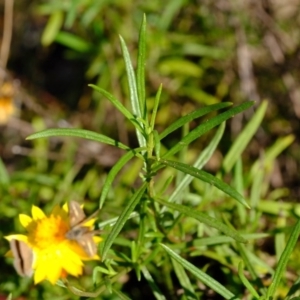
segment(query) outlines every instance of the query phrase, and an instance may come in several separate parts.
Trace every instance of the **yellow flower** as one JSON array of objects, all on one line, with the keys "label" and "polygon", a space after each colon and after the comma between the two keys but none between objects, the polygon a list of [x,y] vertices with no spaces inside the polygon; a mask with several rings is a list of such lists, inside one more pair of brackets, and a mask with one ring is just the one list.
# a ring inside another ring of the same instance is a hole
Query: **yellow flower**
[{"label": "yellow flower", "polygon": [[8,98],[0,97],[0,124],[6,124],[11,116],[15,114],[17,111],[17,110],[12,99],[10,98]]},{"label": "yellow flower", "polygon": [[15,102],[15,89],[13,81],[5,80],[0,87],[0,125],[6,124],[11,116],[15,115],[18,111]]},{"label": "yellow flower", "polygon": [[[34,272],[34,282],[36,284],[44,280],[48,280],[54,285],[59,278],[64,278],[69,274],[77,277],[82,274],[83,268],[83,261],[88,260],[99,260],[99,255],[89,256],[77,241],[66,238],[66,234],[70,231],[70,219],[67,206],[65,205],[62,207],[56,205],[48,218],[41,209],[35,206],[32,207],[32,217],[22,214],[18,215],[22,225],[27,230],[28,234],[24,235],[18,234],[6,236],[7,241],[18,240],[26,243],[33,252],[33,263],[32,268]],[[93,234],[92,230],[95,220],[95,218],[81,225],[88,228],[88,234]],[[94,235],[91,240],[97,245],[102,239]]]}]

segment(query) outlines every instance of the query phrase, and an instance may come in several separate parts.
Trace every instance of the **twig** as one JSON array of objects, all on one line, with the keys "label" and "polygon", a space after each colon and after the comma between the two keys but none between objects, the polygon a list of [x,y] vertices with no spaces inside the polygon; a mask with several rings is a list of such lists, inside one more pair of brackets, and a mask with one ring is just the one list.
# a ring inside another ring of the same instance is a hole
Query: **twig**
[{"label": "twig", "polygon": [[11,42],[13,26],[13,8],[14,0],[5,0],[4,11],[4,16],[3,37],[0,52],[0,62],[2,69],[6,69],[8,59],[9,55]]}]

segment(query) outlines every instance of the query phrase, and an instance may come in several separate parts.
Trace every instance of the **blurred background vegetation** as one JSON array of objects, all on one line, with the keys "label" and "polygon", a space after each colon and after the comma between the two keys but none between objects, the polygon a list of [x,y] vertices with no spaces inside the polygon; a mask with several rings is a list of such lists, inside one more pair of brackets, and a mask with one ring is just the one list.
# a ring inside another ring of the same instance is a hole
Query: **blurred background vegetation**
[{"label": "blurred background vegetation", "polygon": [[[42,139],[31,142],[24,140],[29,134],[49,127],[70,127],[87,129],[108,135],[132,147],[137,146],[134,130],[113,107],[110,103],[87,87],[87,83],[94,83],[109,91],[127,106],[129,101],[125,70],[119,43],[119,34],[124,37],[134,59],[136,57],[138,33],[143,14],[147,14],[147,62],[146,67],[147,95],[150,107],[159,85],[163,83],[163,92],[156,125],[159,132],[179,117],[202,106],[228,100],[235,104],[254,99],[258,108],[263,99],[267,99],[268,107],[262,124],[242,155],[244,175],[247,179],[254,162],[267,156],[277,147],[274,154],[265,166],[262,185],[258,197],[267,201],[258,208],[262,217],[257,227],[257,232],[273,229],[278,223],[278,203],[287,202],[292,204],[286,210],[284,225],[293,223],[297,214],[292,209],[298,203],[300,194],[299,150],[300,122],[300,59],[300,0],[288,0],[239,1],[231,0],[204,1],[178,0],[160,1],[86,0],[24,0],[15,2],[14,8],[12,38],[8,63],[1,68],[0,127],[0,179],[1,257],[8,249],[8,243],[3,239],[4,235],[22,230],[16,216],[20,213],[29,213],[32,203],[50,211],[55,204],[71,199],[81,201],[85,199],[86,211],[93,211],[97,207],[103,181],[107,173],[121,155],[123,151],[89,141],[67,138]],[[0,292],[6,296],[12,291],[29,299],[69,299],[60,288],[52,288],[46,283],[34,288],[30,280],[19,278],[7,260],[1,259]],[[117,216],[126,198],[130,187],[134,187],[140,168],[140,162],[134,161],[120,175],[100,216],[104,219]],[[231,175],[222,170],[222,160],[235,138],[253,115],[253,109],[237,116],[227,123],[225,134],[217,151],[205,167],[209,172],[215,173],[221,171],[230,182]],[[123,290],[136,299],[148,293],[142,282],[139,291],[135,286],[135,278],[133,274],[123,279]],[[192,162],[212,137],[207,135],[189,149],[188,161]],[[271,262],[275,252],[273,243],[266,239],[259,244],[260,250]],[[167,147],[176,144],[182,132],[175,132],[166,142]],[[4,32],[4,1],[1,1],[0,32]],[[293,265],[296,270],[300,263],[294,260]],[[246,188],[250,187],[251,178],[245,183]],[[10,111],[10,102],[14,109],[14,115]],[[201,194],[202,188],[194,188]],[[206,261],[198,265],[216,262]],[[189,127],[198,125],[195,121]]]}]

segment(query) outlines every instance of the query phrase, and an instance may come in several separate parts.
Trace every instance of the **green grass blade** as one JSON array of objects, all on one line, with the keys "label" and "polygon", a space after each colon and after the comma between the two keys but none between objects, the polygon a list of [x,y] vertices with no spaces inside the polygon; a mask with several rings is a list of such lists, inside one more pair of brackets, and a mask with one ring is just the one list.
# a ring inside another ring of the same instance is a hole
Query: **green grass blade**
[{"label": "green grass blade", "polygon": [[245,276],[243,272],[243,265],[242,261],[241,261],[238,266],[238,273],[241,280],[244,285],[247,289],[252,295],[255,299],[259,299],[260,296],[259,295],[251,284]]},{"label": "green grass blade", "polygon": [[286,296],[285,300],[300,300],[300,297],[294,298],[290,298],[299,290],[300,284],[300,277],[298,277],[298,278],[293,284],[289,290],[288,294]]},{"label": "green grass blade", "polygon": [[292,144],[295,139],[295,136],[291,134],[281,138],[278,138],[274,144],[264,153],[263,160],[260,158],[254,163],[250,171],[251,177],[255,177],[257,173],[260,168],[266,168],[272,166],[277,156],[289,146]]},{"label": "green grass blade", "polygon": [[249,206],[243,197],[243,196],[230,186],[216,177],[204,171],[198,169],[192,166],[182,163],[174,161],[162,159],[159,162],[167,166],[169,166],[180,171],[190,175],[214,186],[247,207],[250,208]]},{"label": "green grass blade", "polygon": [[178,152],[182,149],[188,145],[193,141],[216,126],[220,125],[223,122],[237,114],[247,109],[252,106],[254,102],[247,101],[238,106],[234,107],[203,123],[197,127],[188,134],[180,141],[173,147],[163,155],[163,159],[171,156]]},{"label": "green grass blade", "polygon": [[[125,42],[121,36],[120,35],[120,39],[123,56],[125,64],[128,82],[130,97],[131,104],[133,113],[136,117],[136,119],[144,119],[143,112],[141,105],[139,101],[136,82],[135,76],[133,68],[128,50],[126,45]],[[139,143],[140,147],[142,147],[146,146],[146,141],[144,137],[139,130],[138,132],[137,130],[137,136]],[[144,124],[140,123],[141,127],[144,128]]]},{"label": "green grass blade", "polygon": [[8,173],[4,164],[0,156],[0,185],[5,185],[9,184],[10,179]]},{"label": "green grass blade", "polygon": [[[220,244],[231,243],[232,242],[232,238],[227,236],[222,235],[220,236],[214,236],[216,235],[209,237],[205,237],[197,238],[193,240],[193,246],[198,247],[216,245]],[[247,241],[260,239],[270,237],[270,234],[266,233],[252,233],[248,234],[241,234],[242,237]]]},{"label": "green grass blade", "polygon": [[[236,245],[238,252],[239,250],[240,255],[243,260],[244,264],[246,265],[247,269],[251,276],[253,280],[259,282],[260,280],[253,263],[248,255],[245,247],[244,246],[244,245],[237,243]],[[249,241],[248,238],[247,240]]]},{"label": "green grass blade", "polygon": [[198,298],[191,283],[189,278],[184,269],[182,265],[175,260],[173,259],[171,259],[174,270],[180,284],[184,291],[184,295],[185,295],[187,299],[191,300],[198,299]]},{"label": "green grass blade", "polygon": [[44,138],[48,137],[61,136],[75,137],[87,139],[114,146],[126,150],[131,150],[129,147],[116,140],[110,138],[106,136],[92,131],[80,129],[61,128],[57,128],[55,129],[49,129],[38,132],[30,135],[25,139],[30,140],[31,140],[39,138]]},{"label": "green grass blade", "polygon": [[112,229],[112,230],[105,240],[102,252],[102,260],[104,260],[111,246],[119,233],[122,229],[126,222],[130,217],[130,213],[131,214],[143,195],[147,187],[147,183],[145,181],[142,186],[136,191],[119,217]]},{"label": "green grass blade", "polygon": [[146,118],[146,114],[147,110],[146,106],[145,85],[145,72],[146,50],[146,15],[144,14],[139,36],[138,54],[137,67],[137,87],[138,97],[140,105],[141,110],[141,114],[144,120]]},{"label": "green grass blade", "polygon": [[226,172],[229,172],[247,146],[259,127],[262,121],[264,116],[267,109],[267,105],[268,105],[267,101],[264,101],[259,107],[258,109],[252,118],[244,128],[243,130],[236,139],[229,151],[225,157],[223,162],[223,166]]},{"label": "green grass blade", "polygon": [[152,131],[154,130],[155,122],[158,108],[161,94],[162,90],[162,84],[161,84],[156,94],[155,100],[152,113],[151,117],[150,126]]},{"label": "green grass blade", "polygon": [[276,291],[277,287],[279,287],[281,278],[286,267],[290,256],[297,242],[300,232],[300,220],[298,220],[292,231],[291,235],[281,256],[275,271],[272,282],[268,289],[266,299],[274,299],[271,297],[273,297]]},{"label": "green grass blade", "polygon": [[111,94],[105,90],[95,85],[91,84],[87,85],[92,88],[108,99],[124,116],[126,118],[135,126],[135,128],[141,132],[143,132],[143,130],[141,126],[131,112],[126,109],[120,101]]},{"label": "green grass blade", "polygon": [[180,118],[173,123],[163,131],[160,135],[160,139],[162,139],[168,135],[172,132],[181,127],[187,123],[192,121],[193,120],[211,112],[217,110],[218,110],[229,106],[233,104],[229,102],[224,102],[220,103],[207,106],[203,108],[198,109]]},{"label": "green grass blade", "polygon": [[144,277],[147,281],[153,293],[154,297],[158,300],[166,300],[166,299],[162,292],[157,285],[151,275],[147,268],[144,265],[141,270]]},{"label": "green grass blade", "polygon": [[[234,181],[235,189],[242,195],[243,195],[244,189],[244,179],[243,166],[241,156],[237,161],[235,165],[234,172]],[[248,213],[243,205],[238,204],[237,208],[238,214],[239,219],[241,224],[246,224],[247,217],[247,213]]]},{"label": "green grass blade", "polygon": [[159,138],[158,132],[155,129],[153,132],[153,136],[154,144],[155,154],[158,160],[159,158],[160,160],[160,150],[161,144]]},{"label": "green grass blade", "polygon": [[174,203],[171,203],[160,198],[155,198],[155,202],[156,201],[161,204],[166,206],[171,209],[178,211],[183,214],[184,214],[201,222],[220,231],[226,235],[229,236],[235,240],[242,243],[246,243],[248,241],[242,237],[238,232],[233,229],[229,228],[228,226],[216,219],[198,211],[193,208],[190,208],[186,206]]},{"label": "green grass blade", "polygon": [[107,177],[103,186],[99,203],[101,209],[103,205],[106,197],[110,189],[112,183],[114,179],[118,173],[130,159],[131,159],[138,153],[146,149],[143,148],[139,148],[131,150],[121,157],[118,161],[111,169]]},{"label": "green grass blade", "polygon": [[63,12],[61,10],[57,10],[51,14],[46,25],[41,37],[41,44],[45,47],[49,46],[54,40],[57,34],[60,30],[63,24],[63,20],[64,16]]},{"label": "green grass blade", "polygon": [[[215,135],[212,139],[210,143],[201,153],[199,157],[192,167],[194,167],[198,169],[202,169],[202,168],[211,157],[213,154],[220,140],[223,135],[225,127],[225,122],[223,122],[220,126]],[[181,193],[191,182],[194,178],[193,176],[186,174],[169,198],[169,202],[172,202],[176,200],[176,199]]]},{"label": "green grass blade", "polygon": [[171,249],[165,245],[164,244],[160,244],[166,251],[170,256],[172,258],[175,260],[191,273],[198,279],[207,286],[226,299],[238,299],[234,294],[214,279],[181,257]]}]

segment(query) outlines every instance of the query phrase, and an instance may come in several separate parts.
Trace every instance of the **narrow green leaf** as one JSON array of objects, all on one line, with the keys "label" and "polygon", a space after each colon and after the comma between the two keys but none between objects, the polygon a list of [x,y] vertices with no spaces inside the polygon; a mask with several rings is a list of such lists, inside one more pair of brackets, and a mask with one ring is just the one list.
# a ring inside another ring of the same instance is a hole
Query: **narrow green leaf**
[{"label": "narrow green leaf", "polygon": [[153,293],[154,297],[158,300],[166,300],[165,296],[163,294],[155,282],[147,268],[144,265],[141,270],[143,275],[147,281]]},{"label": "narrow green leaf", "polygon": [[225,157],[223,163],[224,168],[226,172],[229,172],[232,168],[247,146],[259,127],[262,121],[266,111],[268,103],[267,101],[263,101],[254,115],[235,140],[226,156]]},{"label": "narrow green leaf", "polygon": [[155,100],[152,113],[151,117],[150,126],[151,130],[153,131],[154,129],[156,117],[159,104],[161,94],[162,90],[162,84],[160,84],[160,86],[156,94]]},{"label": "narrow green leaf", "polygon": [[178,162],[173,161],[169,160],[161,159],[160,162],[161,163],[183,172],[210,184],[214,186],[247,207],[250,208],[249,206],[241,194],[240,194],[234,189],[226,183],[222,181],[216,177],[204,171],[198,169],[192,166]]},{"label": "narrow green leaf", "polygon": [[12,300],[12,293],[10,293],[7,298],[6,300]]},{"label": "narrow green leaf", "polygon": [[[130,97],[131,104],[133,113],[136,117],[137,121],[139,119],[144,119],[142,111],[141,104],[139,101],[137,90],[136,81],[134,72],[129,53],[126,45],[125,42],[121,36],[120,35],[120,39],[123,56],[125,64],[128,82]],[[137,136],[139,143],[140,147],[142,147],[146,146],[146,141],[143,135],[138,131],[137,132]],[[141,122],[140,125],[143,129],[145,127],[144,126]]]},{"label": "narrow green leaf", "polygon": [[[193,240],[193,246],[198,247],[204,246],[208,246],[220,244],[230,243],[232,242],[232,238],[227,236],[221,235],[219,236],[204,237],[198,238]],[[251,234],[241,234],[241,235],[244,239],[248,241],[252,240],[256,240],[265,238],[270,237],[270,234],[266,233],[253,233]]]},{"label": "narrow green leaf", "polygon": [[242,258],[245,265],[246,265],[247,269],[251,276],[253,280],[259,282],[260,280],[257,273],[253,263],[247,253],[246,248],[244,245],[237,243],[236,242],[236,246]]},{"label": "narrow green leaf", "polygon": [[120,142],[110,138],[106,136],[92,131],[80,129],[61,128],[57,128],[55,129],[49,129],[38,132],[30,135],[25,139],[30,140],[31,140],[39,138],[43,138],[57,136],[62,136],[75,137],[82,138],[95,141],[106,144],[115,146],[122,149],[127,150],[132,150],[127,146],[125,145]]},{"label": "narrow green leaf", "polygon": [[42,34],[41,41],[42,45],[45,46],[49,46],[54,40],[57,34],[62,26],[63,22],[63,12],[60,10],[53,12],[48,20],[48,21]]},{"label": "narrow green leaf", "polygon": [[129,160],[133,158],[136,154],[146,149],[142,148],[136,148],[138,149],[133,149],[128,152],[119,159],[117,163],[112,167],[104,183],[99,203],[101,209],[103,205],[106,197],[110,189],[112,183],[114,179],[118,173]]},{"label": "narrow green leaf", "polygon": [[138,189],[132,197],[114,225],[111,232],[110,233],[107,237],[104,244],[102,254],[102,260],[104,260],[111,246],[119,233],[122,229],[126,222],[130,217],[130,215],[133,211],[135,207],[138,203],[143,195],[147,187],[147,182],[144,182],[142,186]]},{"label": "narrow green leaf", "polygon": [[140,105],[142,117],[145,119],[147,110],[146,106],[145,85],[145,72],[146,50],[146,15],[144,14],[139,36],[138,54],[137,67],[137,87],[138,97]]},{"label": "narrow green leaf", "polygon": [[184,295],[185,295],[187,299],[191,300],[198,299],[198,298],[191,283],[189,278],[184,269],[182,265],[175,260],[173,259],[171,259],[175,273],[180,284],[184,291]]},{"label": "narrow green leaf", "polygon": [[[244,179],[243,166],[241,156],[237,161],[235,165],[234,172],[234,184],[237,191],[242,195],[243,195],[244,189]],[[238,204],[237,208],[238,214],[240,221],[240,223],[244,225],[246,224],[247,212],[244,206],[239,204]]]},{"label": "narrow green leaf", "polygon": [[141,132],[143,132],[143,130],[141,126],[132,113],[125,108],[122,103],[111,94],[105,90],[95,85],[91,84],[87,85],[89,86],[98,92],[103,96],[107,98],[124,116],[126,118],[135,126],[135,128]]},{"label": "narrow green leaf", "polygon": [[[198,169],[202,169],[202,168],[212,156],[220,140],[223,135],[225,127],[225,122],[223,122],[218,129],[215,135],[212,139],[210,143],[201,153],[199,157],[195,163],[194,163],[193,167]],[[186,174],[169,198],[169,202],[171,202],[175,201],[177,197],[181,195],[181,193],[191,182],[194,178],[194,177],[188,174]]]},{"label": "narrow green leaf", "polygon": [[10,179],[8,173],[4,164],[0,156],[0,185],[7,185],[9,183]]},{"label": "narrow green leaf", "polygon": [[299,290],[300,282],[300,277],[298,277],[298,279],[294,282],[285,298],[285,300],[300,300],[300,297],[290,298]]},{"label": "narrow green leaf", "polygon": [[85,53],[91,50],[93,46],[80,37],[68,32],[67,32],[62,31],[58,33],[55,38],[55,41],[63,45],[81,53]]},{"label": "narrow green leaf", "polygon": [[188,145],[193,141],[216,126],[237,114],[247,109],[252,106],[254,102],[247,101],[238,106],[234,107],[203,123],[197,127],[188,134],[180,141],[173,147],[163,155],[163,159],[171,156],[178,152],[182,149]]},{"label": "narrow green leaf", "polygon": [[161,146],[158,133],[155,129],[153,132],[154,144],[155,154],[158,160],[160,159],[160,148]]},{"label": "narrow green leaf", "polygon": [[290,134],[281,138],[278,138],[274,144],[266,151],[263,157],[263,159],[259,158],[253,165],[250,172],[251,176],[251,177],[255,177],[259,169],[263,167],[264,168],[268,167],[274,164],[273,163],[273,162],[280,153],[285,150],[288,146],[292,144],[295,139],[294,135]]},{"label": "narrow green leaf", "polygon": [[255,298],[255,299],[259,299],[260,296],[259,295],[251,284],[245,276],[243,272],[243,262],[241,261],[238,266],[238,273],[241,280],[244,285],[247,289]]},{"label": "narrow green leaf", "polygon": [[206,106],[203,108],[198,109],[178,119],[163,131],[160,135],[160,139],[162,139],[168,135],[172,132],[181,127],[185,124],[192,121],[193,120],[211,112],[217,110],[233,105],[229,102],[223,102],[221,103]]},{"label": "narrow green leaf", "polygon": [[171,249],[165,245],[164,244],[160,244],[166,251],[170,256],[180,264],[187,270],[191,273],[198,279],[207,286],[226,299],[238,299],[234,294],[214,279],[199,269],[197,268],[186,260],[181,257]]},{"label": "narrow green leaf", "polygon": [[300,232],[300,220],[298,220],[292,231],[291,235],[281,256],[274,274],[272,282],[268,289],[266,299],[272,299],[276,291],[277,287],[279,287],[281,278],[284,272],[288,262],[290,256],[297,242]]},{"label": "narrow green leaf", "polygon": [[171,209],[175,210],[199,221],[222,232],[226,235],[229,236],[235,240],[242,243],[246,243],[248,241],[242,237],[238,232],[233,229],[229,228],[228,226],[216,219],[208,215],[198,211],[193,208],[190,208],[186,206],[174,203],[171,203],[162,199],[158,197],[154,200],[161,204],[166,206]]}]

